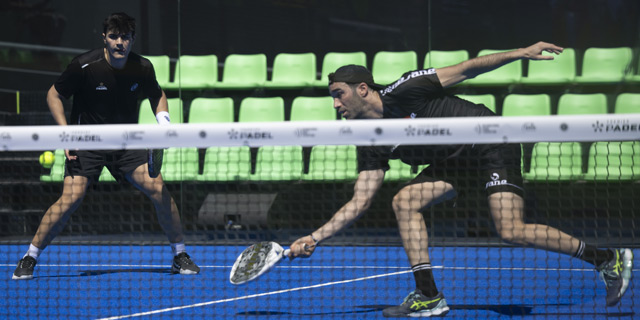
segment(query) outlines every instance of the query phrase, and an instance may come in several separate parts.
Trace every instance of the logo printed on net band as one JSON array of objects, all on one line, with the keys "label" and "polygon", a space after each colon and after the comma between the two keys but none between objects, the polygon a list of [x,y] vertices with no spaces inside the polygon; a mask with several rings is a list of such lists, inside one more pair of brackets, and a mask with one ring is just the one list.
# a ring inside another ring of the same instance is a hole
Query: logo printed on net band
[{"label": "logo printed on net band", "polygon": [[68,133],[63,131],[59,136],[61,142],[101,142],[102,140],[101,135],[93,134],[89,132],[84,132],[80,131]]},{"label": "logo printed on net band", "polygon": [[415,127],[410,125],[404,129],[406,136],[451,136],[452,134],[449,128],[440,128],[436,126],[425,126]]},{"label": "logo printed on net band", "polygon": [[249,129],[244,131],[238,131],[232,128],[228,133],[228,135],[230,140],[258,140],[273,139],[271,132],[264,131],[254,130]]},{"label": "logo printed on net band", "polygon": [[632,123],[628,120],[609,120],[605,122],[602,122],[598,120],[592,125],[594,132],[640,132],[640,123]]}]

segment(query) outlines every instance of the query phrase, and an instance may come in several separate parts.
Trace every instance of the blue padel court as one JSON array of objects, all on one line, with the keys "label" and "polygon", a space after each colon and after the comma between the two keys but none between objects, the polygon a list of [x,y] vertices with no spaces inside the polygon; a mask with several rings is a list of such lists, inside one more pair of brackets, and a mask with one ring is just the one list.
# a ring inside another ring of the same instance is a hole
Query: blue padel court
[{"label": "blue padel court", "polygon": [[[17,281],[10,278],[25,249],[24,245],[3,245],[0,251],[0,263],[4,276],[0,282],[0,317],[6,319],[222,319],[236,318],[257,319],[382,319],[382,309],[399,304],[414,287],[414,281],[402,247],[320,247],[310,259],[283,260],[271,271],[255,280],[240,286],[232,285],[229,281],[230,268],[244,246],[188,246],[190,255],[202,269],[198,276],[171,275],[171,253],[168,246],[131,246],[127,245],[85,246],[53,245],[39,259],[32,281]],[[539,250],[507,247],[492,248],[478,247],[435,247],[430,250],[437,284],[444,294],[451,309],[446,317],[452,319],[487,318],[524,319],[568,318],[591,319],[634,319],[640,315],[640,297],[632,280],[628,290],[618,306],[606,308],[604,284],[590,266],[576,259]],[[635,249],[633,277],[639,279],[640,250]]]}]

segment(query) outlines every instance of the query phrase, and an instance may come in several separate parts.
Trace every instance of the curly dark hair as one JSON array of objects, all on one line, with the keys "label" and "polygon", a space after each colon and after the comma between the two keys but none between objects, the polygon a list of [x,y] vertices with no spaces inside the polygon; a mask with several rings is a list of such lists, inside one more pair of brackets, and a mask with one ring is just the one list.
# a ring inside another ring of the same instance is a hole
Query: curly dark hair
[{"label": "curly dark hair", "polygon": [[120,34],[124,34],[131,33],[132,36],[135,36],[135,28],[136,26],[134,18],[130,16],[123,12],[119,12],[117,13],[113,13],[106,18],[103,23],[103,33],[106,34],[110,31]]}]

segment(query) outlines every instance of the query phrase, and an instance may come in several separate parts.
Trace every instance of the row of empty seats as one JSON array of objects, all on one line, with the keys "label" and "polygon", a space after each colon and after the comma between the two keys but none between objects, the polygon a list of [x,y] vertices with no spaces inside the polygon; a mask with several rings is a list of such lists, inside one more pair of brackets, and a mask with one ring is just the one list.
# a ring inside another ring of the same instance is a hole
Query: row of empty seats
[{"label": "row of empty seats", "polygon": [[[258,148],[255,170],[252,170],[250,147],[210,147],[206,149],[202,170],[200,170],[198,150],[194,148],[169,148],[165,152],[162,174],[165,181],[217,181],[221,182],[236,181],[354,181],[357,176],[357,165],[356,146],[312,146],[307,172],[305,169],[303,148],[299,146],[272,146]],[[587,170],[583,172],[583,157],[581,144],[577,142],[540,142],[535,144],[532,151],[530,169],[522,174],[526,181],[540,182],[587,181],[640,181],[640,141],[626,141],[624,142],[597,142],[590,144],[587,159]],[[397,160],[390,160],[390,169],[385,176],[386,181],[401,181],[411,179],[420,168],[414,168]],[[56,150],[56,160],[50,174],[41,176],[42,181],[62,181],[64,170],[64,150]],[[108,182],[115,180],[105,167],[99,180]]]},{"label": "row of empty seats", "polygon": [[[352,64],[367,66],[367,55],[363,52],[351,52],[345,53],[331,52],[324,55],[318,77],[315,53],[281,53],[275,56],[269,80],[267,58],[265,54],[231,54],[226,57],[222,69],[222,76],[219,80],[218,56],[214,55],[183,55],[178,58],[171,78],[172,70],[169,55],[146,56],[154,66],[158,81],[164,89],[248,89],[263,88],[284,89],[314,87],[326,87],[328,83],[327,75],[343,65]],[[594,84],[627,82],[640,83],[639,65],[633,65],[633,50],[627,46],[617,48],[589,48],[584,51],[579,68],[575,49],[567,48],[552,61],[528,61],[526,77],[523,73],[524,62],[519,60],[465,82],[462,84],[479,86],[507,85],[514,84],[541,85]],[[420,67],[416,51],[381,51],[376,53],[370,67],[376,83],[389,84],[395,81],[405,72],[422,68],[449,66],[470,59],[468,50],[443,51],[433,50],[426,54]],[[479,52],[478,57],[503,51],[486,49]]]},{"label": "row of empty seats", "polygon": [[[595,94],[565,94],[560,96],[557,106],[557,112],[552,113],[552,105],[550,96],[546,94],[511,94],[506,96],[502,104],[501,116],[539,116],[555,114],[562,115],[589,114],[604,114],[609,113],[606,94]],[[201,123],[234,122],[235,116],[234,101],[230,98],[197,98],[191,101],[188,114],[188,119],[184,120],[184,108],[179,98],[169,98],[169,110],[172,123]],[[242,100],[239,107],[238,122],[285,121],[285,106],[284,99],[280,97],[249,97]],[[297,97],[292,101],[289,120],[293,121],[312,120],[336,120],[337,116],[336,112],[333,108],[333,98],[328,97]],[[640,113],[640,93],[621,93],[615,99],[614,113]],[[458,95],[459,97],[476,103],[483,104],[496,112],[496,100],[493,94],[483,95]],[[141,103],[139,119],[139,124],[152,124],[157,122],[151,110],[148,99]]]}]

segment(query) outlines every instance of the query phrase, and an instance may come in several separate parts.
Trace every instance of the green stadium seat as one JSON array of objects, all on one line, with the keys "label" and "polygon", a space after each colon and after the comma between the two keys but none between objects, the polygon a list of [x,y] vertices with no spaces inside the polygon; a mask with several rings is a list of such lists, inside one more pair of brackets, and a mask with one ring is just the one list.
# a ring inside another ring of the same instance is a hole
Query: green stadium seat
[{"label": "green stadium seat", "polygon": [[[0,48],[0,63],[6,64],[10,64],[11,62],[11,50],[8,48]],[[61,66],[63,70],[67,67],[68,63],[64,64],[61,64]]]},{"label": "green stadium seat", "polygon": [[218,59],[216,55],[202,55],[200,56],[184,55],[177,60],[174,76],[174,81],[167,84],[164,88],[171,89],[200,90],[214,88],[217,82],[218,76]]},{"label": "green stadium seat", "polygon": [[[170,119],[172,124],[183,123],[184,121],[183,110],[183,106],[182,102],[180,98],[167,98]],[[155,115],[152,110],[148,99],[144,99],[141,103],[139,111],[139,115],[138,124],[157,124],[157,121]]]},{"label": "green stadium seat", "polygon": [[339,67],[352,64],[357,65],[366,66],[366,54],[363,52],[350,52],[346,53],[338,52],[329,52],[324,56],[322,64],[321,76],[320,80],[316,80],[314,83],[316,87],[328,87],[328,75],[336,71]]},{"label": "green stadium seat", "polygon": [[247,97],[242,100],[239,111],[239,122],[257,122],[280,121],[285,121],[284,110],[284,100],[280,97],[268,97],[264,98],[260,97]]},{"label": "green stadium seat", "polygon": [[290,89],[310,87],[314,84],[317,75],[316,64],[316,57],[314,53],[281,53],[276,55],[272,70],[272,80],[265,83],[265,88],[280,89]]},{"label": "green stadium seat", "polygon": [[409,165],[404,163],[399,159],[393,159],[388,162],[390,169],[386,171],[384,181],[405,181],[414,178],[417,174],[412,172],[412,167]]},{"label": "green stadium seat", "polygon": [[[197,180],[202,181],[231,181],[248,180],[251,169],[251,160],[250,147],[210,147],[205,150],[202,174],[197,176]],[[228,123],[234,121],[234,104],[232,98],[197,98],[192,101],[189,116],[189,123]]]},{"label": "green stadium seat", "polygon": [[[635,74],[632,69],[631,71],[626,73],[625,77],[625,81],[630,82],[628,83],[636,84],[640,83],[640,52],[636,52],[635,60],[637,63],[635,70]],[[634,58],[633,57],[632,60],[632,64],[634,60]]]},{"label": "green stadium seat", "polygon": [[234,121],[234,103],[232,98],[226,97],[224,98],[195,98],[191,103],[189,110],[189,114],[188,123],[209,123],[232,122]]},{"label": "green stadium seat", "polygon": [[537,142],[533,148],[531,158],[531,164],[529,172],[524,172],[523,177],[527,180],[531,181],[546,182],[574,181],[582,179],[582,148],[579,142]]},{"label": "green stadium seat", "polygon": [[532,60],[528,61],[528,75],[520,80],[522,84],[531,85],[567,85],[574,82],[576,75],[576,59],[575,50],[571,48],[565,48],[561,54],[557,55],[545,52],[543,52],[543,55],[552,55],[555,60],[540,60],[536,61]]},{"label": "green stadium seat", "polygon": [[[497,69],[481,74],[474,78],[465,81],[466,84],[476,86],[496,86],[509,85],[519,83],[522,77],[522,60],[516,60]],[[482,56],[503,52],[511,50],[496,50],[484,49],[479,52],[477,56]]]},{"label": "green stadium seat", "polygon": [[195,148],[169,148],[164,151],[163,163],[161,173],[164,181],[170,182],[183,181],[193,181],[197,180],[199,165],[198,149],[194,147]]},{"label": "green stadium seat", "polygon": [[464,50],[445,51],[435,50],[430,50],[425,56],[423,67],[424,69],[433,68],[440,68],[455,65],[459,63],[464,61],[469,60],[469,55],[468,51]]},{"label": "green stadium seat", "polygon": [[210,147],[206,149],[204,158],[203,169],[203,173],[196,178],[200,181],[242,181],[249,180],[251,172],[251,159],[250,148],[245,146],[239,147]]},{"label": "green stadium seat", "polygon": [[303,155],[301,146],[263,146],[258,149],[256,163],[256,169],[254,174],[250,176],[250,180],[269,181],[284,181],[301,180],[303,169]]},{"label": "green stadium seat", "polygon": [[224,63],[222,81],[216,84],[216,89],[241,90],[254,89],[263,87],[267,79],[267,59],[265,54],[232,54],[227,56]]},{"label": "green stadium seat", "polygon": [[625,71],[631,62],[632,58],[632,50],[628,47],[620,47],[618,48],[588,48],[584,54],[582,64],[582,71],[581,76],[576,77],[575,81],[579,84],[597,84],[623,82],[625,75]]},{"label": "green stadium seat", "polygon": [[336,111],[333,107],[333,98],[328,96],[324,97],[297,97],[292,101],[290,120],[295,121],[329,120],[337,120],[337,115]]},{"label": "green stadium seat", "polygon": [[496,112],[496,103],[495,98],[492,94],[472,95],[466,95],[460,94],[456,97],[472,102],[476,104],[482,104],[484,105],[491,110],[491,111]]},{"label": "green stadium seat", "polygon": [[557,115],[569,115],[592,114],[607,114],[607,102],[605,94],[563,94],[560,98],[558,104],[558,108]]},{"label": "green stadium seat", "polygon": [[[257,149],[255,173],[251,175],[250,180],[263,180],[270,181],[293,180],[298,180],[302,174],[303,168],[302,146],[264,146]],[[284,112],[284,100],[279,97],[263,98],[249,97],[242,100],[239,113],[239,122],[258,122],[285,121]]]},{"label": "green stadium seat", "polygon": [[640,141],[610,142],[604,142],[600,141],[592,144],[589,150],[587,171],[583,178],[587,181],[628,181],[640,179]]},{"label": "green stadium seat", "polygon": [[146,56],[142,56],[147,59],[152,63],[158,83],[162,88],[169,83],[171,74],[170,67],[170,59],[168,55]]},{"label": "green stadium seat", "polygon": [[358,174],[357,169],[357,156],[356,147],[353,145],[333,146],[335,145],[317,145],[312,147],[310,158],[309,172],[303,176],[303,180],[318,181],[351,181],[356,179]]},{"label": "green stadium seat", "polygon": [[621,114],[636,113],[640,113],[640,93],[622,93],[617,96],[614,109],[614,113]]},{"label": "green stadium seat", "polygon": [[64,167],[66,157],[64,149],[56,149],[54,152],[54,161],[49,173],[49,174],[40,176],[40,181],[47,182],[61,182],[64,180],[64,176],[65,166]]},{"label": "green stadium seat", "polygon": [[418,68],[417,59],[417,53],[413,51],[391,52],[393,51],[380,51],[375,54],[371,71],[373,75],[375,83],[382,85],[390,84],[396,81],[406,72],[415,70]]},{"label": "green stadium seat", "polygon": [[16,59],[18,63],[24,66],[33,66],[34,63],[35,65],[36,60],[32,50],[24,49],[16,49],[15,52]]},{"label": "green stadium seat", "polygon": [[545,94],[533,94],[529,95],[521,94],[510,94],[505,97],[503,104],[502,116],[540,116],[551,115],[551,104],[549,95]]}]

